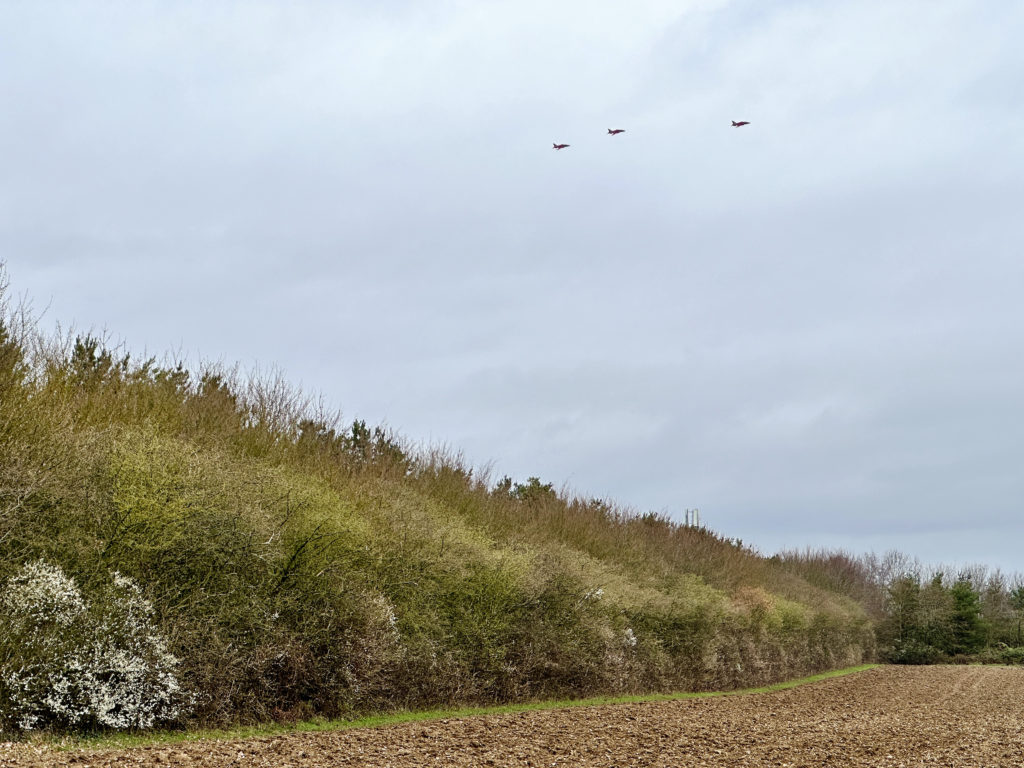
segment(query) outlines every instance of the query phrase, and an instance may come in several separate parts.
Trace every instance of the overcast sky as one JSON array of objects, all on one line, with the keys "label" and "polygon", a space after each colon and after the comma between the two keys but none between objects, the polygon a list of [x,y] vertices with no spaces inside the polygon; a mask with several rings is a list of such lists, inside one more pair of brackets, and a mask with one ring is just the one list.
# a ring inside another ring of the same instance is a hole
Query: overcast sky
[{"label": "overcast sky", "polygon": [[768,552],[807,545],[878,551],[896,547],[928,561],[982,562],[1024,572],[1024,96],[1024,3],[968,0],[691,0],[447,2],[3,2],[0,8],[0,249],[15,294],[26,294],[50,326],[105,330],[135,351],[278,368],[351,418],[386,423],[411,440],[459,449],[470,463],[520,480],[532,475],[573,491],[679,517],[696,506],[709,527]]}]

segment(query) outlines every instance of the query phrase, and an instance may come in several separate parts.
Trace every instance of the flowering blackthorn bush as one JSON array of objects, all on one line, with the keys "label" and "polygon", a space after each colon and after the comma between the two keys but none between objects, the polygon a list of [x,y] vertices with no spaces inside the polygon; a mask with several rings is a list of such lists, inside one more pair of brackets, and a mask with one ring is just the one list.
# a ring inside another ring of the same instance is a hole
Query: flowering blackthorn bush
[{"label": "flowering blackthorn bush", "polygon": [[8,581],[0,595],[0,625],[10,629],[0,637],[0,728],[21,731],[46,727],[138,729],[180,717],[189,700],[174,674],[179,661],[168,651],[165,639],[157,632],[152,619],[153,610],[135,581],[115,572],[109,585],[99,591],[91,602],[84,598],[75,582],[58,567],[41,560],[26,565]]},{"label": "flowering blackthorn bush", "polygon": [[623,642],[626,647],[630,648],[634,648],[638,645],[638,640],[632,628],[628,627],[624,630],[623,637]]}]

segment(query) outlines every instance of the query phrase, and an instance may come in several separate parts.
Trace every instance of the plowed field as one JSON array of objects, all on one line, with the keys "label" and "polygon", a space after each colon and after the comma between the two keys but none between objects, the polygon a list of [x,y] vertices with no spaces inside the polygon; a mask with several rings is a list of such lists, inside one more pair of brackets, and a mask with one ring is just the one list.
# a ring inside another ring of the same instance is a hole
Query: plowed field
[{"label": "plowed field", "polygon": [[951,766],[957,768],[1013,768],[1024,766],[1024,669],[981,667],[884,667],[773,693],[640,704],[628,704],[499,715],[327,733],[296,734],[236,741],[211,741],[120,750],[58,752],[30,744],[0,746],[0,766],[253,766],[309,768],[371,766],[375,768],[499,766],[672,767],[808,767]]}]

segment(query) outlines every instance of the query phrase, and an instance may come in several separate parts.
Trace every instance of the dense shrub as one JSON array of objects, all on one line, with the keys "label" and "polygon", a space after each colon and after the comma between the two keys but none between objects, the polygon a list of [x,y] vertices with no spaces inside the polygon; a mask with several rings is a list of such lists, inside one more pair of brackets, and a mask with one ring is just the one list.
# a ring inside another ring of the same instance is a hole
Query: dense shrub
[{"label": "dense shrub", "polygon": [[987,648],[975,656],[967,657],[969,661],[976,661],[985,664],[1024,665],[1024,647],[999,646]]},{"label": "dense shrub", "polygon": [[886,660],[892,663],[913,665],[934,664],[945,658],[943,651],[916,638],[911,637],[897,641],[892,647],[888,649],[885,655]]},{"label": "dense shrub", "polygon": [[166,641],[153,624],[151,607],[136,583],[117,573],[90,602],[83,597],[76,583],[59,568],[41,560],[27,564],[7,581],[0,601],[0,624],[9,630],[0,641],[0,719],[4,729],[23,731],[47,727],[104,728],[148,728],[156,723],[176,720],[183,714],[187,699],[177,679],[178,659],[168,652]]}]

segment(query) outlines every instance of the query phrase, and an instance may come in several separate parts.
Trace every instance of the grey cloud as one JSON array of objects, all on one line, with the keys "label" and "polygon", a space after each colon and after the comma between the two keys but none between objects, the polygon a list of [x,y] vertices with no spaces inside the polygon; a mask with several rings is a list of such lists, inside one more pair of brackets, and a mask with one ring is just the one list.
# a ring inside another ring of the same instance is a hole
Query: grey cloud
[{"label": "grey cloud", "polygon": [[52,307],[45,319],[107,328],[135,348],[279,366],[352,416],[386,421],[414,440],[445,442],[501,474],[534,475],[646,511],[700,506],[712,526],[764,548],[820,543],[857,549],[900,546],[926,559],[977,559],[1022,568],[1005,542],[1019,538],[1022,392],[1019,221],[1024,146],[1016,38],[1024,10],[955,0],[831,5],[716,0],[688,5],[654,1],[605,7],[529,2],[518,5],[261,3],[212,9],[155,3],[88,3],[60,17],[26,5],[0,10],[6,28],[19,30],[0,51],[0,95],[11,108],[1,118],[0,242],[15,288]]}]

